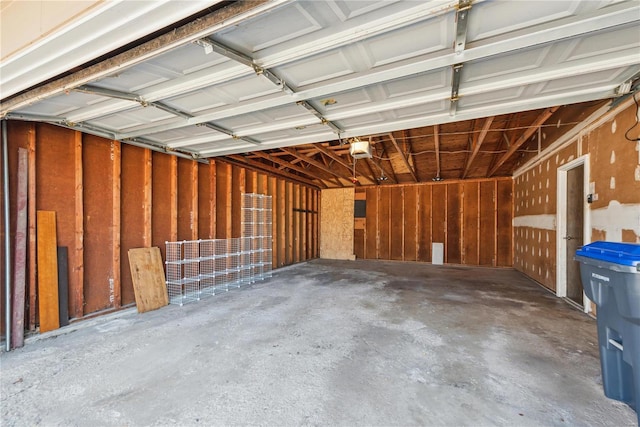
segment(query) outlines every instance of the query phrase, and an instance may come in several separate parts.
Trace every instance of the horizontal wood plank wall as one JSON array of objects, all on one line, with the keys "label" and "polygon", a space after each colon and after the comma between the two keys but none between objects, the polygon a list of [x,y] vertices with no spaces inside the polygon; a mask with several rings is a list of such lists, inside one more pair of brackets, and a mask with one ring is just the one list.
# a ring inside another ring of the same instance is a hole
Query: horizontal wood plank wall
[{"label": "horizontal wood plank wall", "polygon": [[513,183],[510,177],[485,180],[470,180],[447,183],[396,185],[357,189],[354,198],[366,201],[366,217],[354,220],[354,252],[358,258],[431,262],[431,243],[443,243],[445,248],[445,263],[457,264],[512,267],[512,195]]},{"label": "horizontal wood plank wall", "polygon": [[[10,180],[15,181],[17,174],[17,147],[30,148],[30,198],[36,202],[30,205],[29,229],[33,236],[29,243],[29,292],[25,323],[32,330],[38,323],[35,251],[35,209],[56,211],[58,245],[69,247],[69,315],[73,318],[115,310],[136,303],[128,258],[128,249],[155,246],[159,247],[164,258],[166,240],[240,237],[241,231],[241,195],[243,191],[272,195],[273,199],[273,256],[274,268],[317,257],[318,231],[317,211],[319,190],[218,161],[203,164],[50,125],[8,121]],[[11,192],[11,206],[15,206],[15,195]],[[15,218],[11,218],[11,224],[15,229]]]}]

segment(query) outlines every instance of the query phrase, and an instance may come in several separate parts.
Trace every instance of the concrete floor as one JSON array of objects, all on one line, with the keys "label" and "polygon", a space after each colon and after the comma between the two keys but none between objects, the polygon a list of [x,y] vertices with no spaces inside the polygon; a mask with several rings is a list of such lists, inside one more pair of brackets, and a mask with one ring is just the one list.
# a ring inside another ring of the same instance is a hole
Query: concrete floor
[{"label": "concrete floor", "polygon": [[1,426],[43,425],[86,426],[109,425],[346,425],[636,425],[636,413],[623,404],[604,397],[601,384],[595,321],[576,311],[517,272],[506,269],[481,269],[370,261],[341,262],[318,260],[276,271],[273,279],[182,307],[172,306],[140,315],[132,311],[87,322],[74,332],[31,342],[25,348],[1,355]]}]

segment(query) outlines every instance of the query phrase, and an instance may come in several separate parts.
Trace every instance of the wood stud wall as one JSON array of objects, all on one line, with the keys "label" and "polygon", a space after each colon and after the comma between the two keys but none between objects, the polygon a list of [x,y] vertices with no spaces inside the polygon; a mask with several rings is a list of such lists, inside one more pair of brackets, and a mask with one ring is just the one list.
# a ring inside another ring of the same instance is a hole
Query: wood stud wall
[{"label": "wood stud wall", "polygon": [[[273,199],[273,268],[318,257],[317,209],[319,190],[219,161],[204,164],[49,125],[10,121],[8,127],[10,178],[16,180],[17,147],[27,148],[29,155],[29,198],[37,202],[29,204],[28,222],[29,226],[27,325],[33,330],[38,325],[35,250],[36,246],[35,209],[56,211],[58,244],[69,248],[69,317],[78,319],[91,314],[131,306],[135,301],[127,253],[130,248],[159,246],[164,259],[165,241],[239,237],[241,232],[241,194],[245,191],[271,195]],[[11,190],[11,207],[15,206],[15,193]]]},{"label": "wood stud wall", "polygon": [[354,252],[358,258],[431,262],[431,243],[440,242],[445,244],[445,263],[488,266],[512,267],[512,211],[513,183],[510,177],[485,180],[470,180],[447,183],[400,185],[360,188],[355,189],[355,200],[366,200],[366,218],[354,220]]}]

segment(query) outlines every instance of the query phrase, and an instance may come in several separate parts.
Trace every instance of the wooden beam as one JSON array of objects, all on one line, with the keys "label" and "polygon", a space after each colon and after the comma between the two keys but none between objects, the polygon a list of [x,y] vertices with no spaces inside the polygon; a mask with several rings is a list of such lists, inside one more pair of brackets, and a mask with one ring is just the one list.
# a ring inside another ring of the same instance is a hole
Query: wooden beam
[{"label": "wooden beam", "polygon": [[178,157],[174,156],[170,156],[170,231],[170,241],[177,241],[178,239],[178,164]]},{"label": "wooden beam", "polygon": [[351,172],[353,165],[331,150],[320,143],[315,144],[315,148],[323,154],[340,164],[346,168]]},{"label": "wooden beam", "polygon": [[434,125],[434,142],[435,146],[436,164],[436,178],[440,178],[441,167],[440,166],[440,144],[439,125],[435,124],[437,125]]},{"label": "wooden beam", "polygon": [[112,231],[111,235],[112,243],[112,281],[114,301],[113,302],[113,307],[118,309],[121,305],[121,262],[120,258],[121,248],[121,158],[121,143],[118,141],[111,141],[111,148],[112,170]]},{"label": "wooden beam", "polygon": [[390,174],[387,173],[384,169],[379,161],[374,157],[371,158],[367,160],[371,161],[374,164],[383,172],[384,172],[388,179],[389,180],[393,183],[398,183],[394,173]]},{"label": "wooden beam", "polygon": [[74,250],[75,254],[72,269],[72,273],[74,277],[72,289],[70,289],[70,297],[72,310],[71,315],[75,318],[81,318],[84,314],[84,267],[83,263],[84,255],[84,248],[83,244],[84,230],[83,176],[82,161],[82,133],[78,131],[74,131],[74,155],[75,177],[75,203]]},{"label": "wooden beam", "polygon": [[382,153],[378,153],[378,144],[372,145],[373,158],[367,159],[372,163],[377,166],[377,167],[387,178],[387,179],[393,183],[398,183],[398,181],[392,166],[391,167],[391,173],[384,168],[382,162],[378,159],[383,158],[387,155],[386,148],[383,143],[379,143],[382,145]]},{"label": "wooden beam", "polygon": [[27,222],[28,180],[28,150],[23,148],[18,148],[17,194],[15,211],[16,217],[13,281],[12,310],[12,319],[11,326],[12,330],[11,339],[11,348],[21,348],[24,344],[24,334],[26,273],[27,243]]},{"label": "wooden beam", "polygon": [[305,162],[322,170],[339,178],[349,179],[352,177],[347,177],[326,166],[314,159],[309,156],[299,153],[296,149],[285,147],[280,150],[282,150]]},{"label": "wooden beam", "polygon": [[[326,188],[326,185],[320,182],[315,182],[302,177],[266,164],[248,157],[237,154],[233,154],[219,159],[238,165],[255,170],[262,173],[267,173],[289,181],[293,181],[314,187],[320,186]],[[281,160],[258,151],[251,154],[264,159],[271,160],[275,163],[281,162]],[[290,169],[294,169],[293,165]]]},{"label": "wooden beam", "polygon": [[492,176],[528,139],[532,135],[536,132],[538,128],[548,120],[550,116],[554,114],[558,110],[558,106],[545,109],[519,138],[497,162],[489,172],[488,177]]},{"label": "wooden beam", "polygon": [[482,129],[478,137],[474,142],[472,152],[470,156],[467,161],[464,171],[461,178],[464,179],[467,175],[470,169],[471,165],[478,153],[480,148],[484,141],[491,125],[495,118],[495,116],[486,119]]},{"label": "wooden beam", "polygon": [[406,152],[409,157],[407,157],[418,179],[418,182],[420,182],[419,175],[419,171],[416,162],[414,154],[413,156],[412,144],[410,140],[410,135],[409,130],[403,130],[402,133],[403,143]]},{"label": "wooden beam", "polygon": [[376,185],[380,185],[380,182],[379,182],[375,172],[371,166],[371,163],[373,163],[369,161],[372,159],[363,159],[365,160],[364,164],[365,164],[367,168],[370,173],[370,178],[375,184]]},{"label": "wooden beam", "polygon": [[[325,166],[330,167],[329,159],[321,155],[320,157]],[[332,179],[336,184],[339,187],[344,187],[339,178],[335,177],[332,178]],[[353,184],[360,185],[357,181]]]},{"label": "wooden beam", "polygon": [[150,149],[145,149],[144,154],[144,165],[143,194],[143,247],[152,247],[152,153]]},{"label": "wooden beam", "polygon": [[216,224],[217,220],[216,209],[217,189],[216,174],[216,163],[213,159],[209,161],[210,177],[210,187],[209,208],[210,212],[209,233],[209,238],[216,238]]},{"label": "wooden beam", "polygon": [[199,224],[199,215],[198,180],[198,162],[192,160],[191,165],[191,216],[192,214],[191,223],[191,233],[192,231],[191,239],[196,240],[200,237],[198,236]]},{"label": "wooden beam", "polygon": [[398,143],[392,133],[388,134],[394,146],[398,152],[405,165],[409,171],[414,181],[415,182],[419,182],[418,181],[417,177],[406,156]]},{"label": "wooden beam", "polygon": [[29,244],[28,266],[29,270],[29,323],[28,327],[31,331],[35,330],[36,324],[36,306],[37,284],[36,268],[37,264],[36,251],[36,223],[37,219],[36,214],[36,128],[35,123],[30,123],[27,136],[28,140],[27,144],[28,152],[28,210]]}]

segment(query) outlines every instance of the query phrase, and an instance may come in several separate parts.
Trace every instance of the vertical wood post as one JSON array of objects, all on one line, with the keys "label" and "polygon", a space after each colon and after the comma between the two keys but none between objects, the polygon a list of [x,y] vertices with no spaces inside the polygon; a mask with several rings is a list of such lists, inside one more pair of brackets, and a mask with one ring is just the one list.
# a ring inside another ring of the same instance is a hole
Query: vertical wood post
[{"label": "vertical wood post", "polygon": [[191,240],[198,240],[199,214],[199,209],[198,186],[198,164],[196,161],[192,161],[191,164]]},{"label": "vertical wood post", "polygon": [[178,158],[175,156],[170,156],[170,230],[170,241],[178,241],[178,195],[177,191],[178,181]]},{"label": "vertical wood post", "polygon": [[120,258],[121,248],[121,240],[120,236],[121,230],[121,147],[119,141],[112,141],[111,146],[112,174],[112,262],[111,268],[112,272],[111,285],[114,289],[112,294],[114,298],[113,305],[114,308],[120,308],[122,299],[121,294],[121,262]]},{"label": "vertical wood post", "polygon": [[24,311],[25,303],[27,240],[27,215],[28,179],[28,154],[26,149],[18,148],[18,168],[17,187],[16,210],[16,225],[15,236],[13,292],[11,335],[11,348],[17,348],[22,347],[24,343],[24,321],[25,315]]},{"label": "vertical wood post", "polygon": [[35,330],[36,324],[37,285],[36,272],[36,128],[35,123],[30,123],[27,136],[28,162],[28,217],[29,239],[29,253],[28,258],[29,280],[29,308],[28,327],[31,331]]},{"label": "vertical wood post", "polygon": [[143,207],[144,211],[143,216],[143,247],[151,247],[152,243],[152,153],[150,149],[145,149],[144,154],[144,167],[143,194]]},{"label": "vertical wood post", "polygon": [[78,131],[74,131],[74,152],[75,182],[75,233],[74,250],[75,254],[72,269],[74,280],[70,282],[70,309],[72,318],[81,318],[84,314],[84,219],[83,186],[82,147],[82,133]]}]

